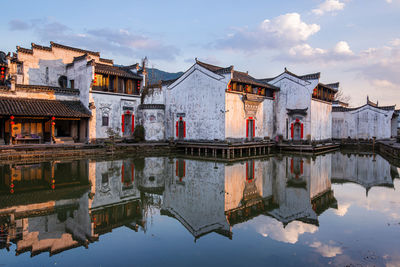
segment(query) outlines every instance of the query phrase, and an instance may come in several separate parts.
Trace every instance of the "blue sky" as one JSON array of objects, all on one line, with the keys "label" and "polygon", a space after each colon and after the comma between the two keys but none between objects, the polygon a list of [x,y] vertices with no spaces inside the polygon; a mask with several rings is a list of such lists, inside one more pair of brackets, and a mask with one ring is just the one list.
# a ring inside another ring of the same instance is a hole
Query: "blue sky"
[{"label": "blue sky", "polygon": [[50,41],[101,52],[102,57],[111,58],[118,64],[129,64],[138,62],[147,55],[150,66],[172,72],[185,70],[193,64],[195,58],[214,64],[225,66],[234,65],[236,70],[247,71],[258,79],[278,75],[286,67],[291,71],[300,75],[312,72],[322,72],[321,81],[327,83],[339,81],[344,93],[351,96],[351,104],[358,105],[365,103],[367,94],[374,100],[384,105],[396,104],[400,109],[400,0],[354,0],[240,1],[207,1],[117,1],[17,1],[2,0],[2,18],[0,51],[14,52],[17,45],[29,48],[32,42],[48,46]]}]

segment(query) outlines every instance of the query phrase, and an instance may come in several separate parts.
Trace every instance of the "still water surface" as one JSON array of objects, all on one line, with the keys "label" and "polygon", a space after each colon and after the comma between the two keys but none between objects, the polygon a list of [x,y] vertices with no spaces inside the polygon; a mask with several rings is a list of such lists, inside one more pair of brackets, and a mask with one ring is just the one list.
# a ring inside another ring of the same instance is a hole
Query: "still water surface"
[{"label": "still water surface", "polygon": [[315,157],[308,157],[284,155],[227,164],[179,158],[152,157],[140,159],[55,161],[31,164],[0,165],[0,266],[146,266],[163,265],[186,266],[327,266],[400,266],[400,182],[398,169],[378,155],[359,155],[337,152]]}]

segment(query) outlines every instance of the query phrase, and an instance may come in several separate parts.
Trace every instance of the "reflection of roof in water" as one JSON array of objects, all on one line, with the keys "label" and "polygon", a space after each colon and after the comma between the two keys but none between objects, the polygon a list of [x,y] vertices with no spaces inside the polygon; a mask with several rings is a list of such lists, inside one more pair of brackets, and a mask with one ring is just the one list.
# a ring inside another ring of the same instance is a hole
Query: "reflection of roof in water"
[{"label": "reflection of roof in water", "polygon": [[328,190],[324,192],[323,193],[316,196],[311,200],[312,207],[313,209],[317,214],[319,216],[325,211],[331,208],[337,209],[338,208],[337,201],[332,190]]},{"label": "reflection of roof in water", "polygon": [[77,199],[81,197],[85,193],[88,191],[89,187],[88,185],[79,185],[75,186],[60,188],[56,187],[56,189],[52,190],[27,191],[21,193],[7,194],[0,194],[0,209],[14,206],[34,204],[35,203],[41,203],[51,201],[56,201],[64,199]]},{"label": "reflection of roof in water", "polygon": [[252,202],[251,204],[247,203],[237,208],[231,210],[225,211],[228,221],[231,226],[244,222],[248,221],[260,215],[277,208],[277,204],[275,204],[272,197],[268,197],[270,198],[261,199],[257,202]]},{"label": "reflection of roof in water", "polygon": [[195,229],[191,226],[189,222],[187,221],[181,216],[172,208],[167,208],[169,209],[162,209],[161,211],[161,215],[165,215],[178,220],[195,238],[195,240],[199,239],[199,238],[212,232],[214,232],[227,237],[231,239],[232,237],[232,232],[231,232],[227,222],[220,222],[212,223],[208,225],[205,225],[197,229]]},{"label": "reflection of roof in water", "polygon": [[[116,228],[123,226],[125,226],[134,230],[137,231],[139,225],[143,227],[144,225],[142,213],[142,207],[140,199],[136,199],[134,200],[126,201],[110,205],[102,206],[91,210],[92,221],[95,223],[94,228],[94,233],[101,235],[111,231]],[[99,221],[105,217],[109,218],[107,220]]]},{"label": "reflection of roof in water", "polygon": [[370,182],[372,181],[366,182],[363,180],[348,178],[333,178],[332,176],[331,182],[337,184],[341,184],[350,183],[357,184],[365,188],[366,190],[366,195],[368,195],[369,190],[374,187],[379,187],[394,188],[394,186],[393,181],[389,182],[383,181],[376,181]]}]

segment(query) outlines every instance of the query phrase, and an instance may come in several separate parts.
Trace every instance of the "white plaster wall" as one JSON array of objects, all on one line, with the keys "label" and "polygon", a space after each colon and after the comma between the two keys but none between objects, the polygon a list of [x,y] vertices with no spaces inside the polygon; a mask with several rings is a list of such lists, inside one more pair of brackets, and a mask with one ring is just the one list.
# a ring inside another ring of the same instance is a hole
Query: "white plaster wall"
[{"label": "white plaster wall", "polygon": [[[61,48],[53,47],[51,51],[33,48],[33,54],[18,52],[18,60],[23,62],[23,84],[36,84],[58,86],[58,79],[60,75],[65,75],[66,72],[65,65],[73,62],[74,57],[82,56],[84,53]],[[46,81],[46,67],[49,67],[49,76],[48,83],[43,83],[40,81]],[[96,60],[94,61],[99,62],[99,57],[90,54],[90,58]]]},{"label": "white plaster wall", "polygon": [[262,102],[263,112],[263,134],[261,134],[265,137],[270,137],[272,140],[274,136],[274,100],[269,99],[265,99],[263,103]]},{"label": "white plaster wall", "polygon": [[[324,140],[332,138],[332,105],[329,103],[316,100],[311,100],[311,107],[310,111],[311,115],[311,140]],[[306,138],[306,135],[303,137]]]},{"label": "white plaster wall", "polygon": [[[231,138],[246,139],[246,121],[248,118],[246,115],[244,108],[244,103],[242,100],[243,96],[241,94],[231,93],[225,93],[226,103],[225,128],[225,138]],[[253,119],[255,120],[255,137],[263,138],[264,128],[263,103],[260,103],[258,107],[256,115]]]},{"label": "white plaster wall", "polygon": [[67,68],[66,77],[67,75],[68,80],[74,80],[74,85],[75,89],[79,89],[80,93],[80,99],[84,106],[88,108],[89,104],[89,96],[91,84],[94,77],[94,68],[92,65],[88,65],[86,59],[74,62],[73,66]]},{"label": "white plaster wall", "polygon": [[176,114],[181,113],[185,113],[184,121],[186,121],[186,136],[185,140],[212,140],[216,139],[223,140],[225,136],[225,90],[227,86],[227,79],[219,75],[217,75],[199,66],[195,65],[190,69],[178,80],[168,87],[166,94],[166,137],[176,139],[175,124],[179,118]]},{"label": "white plaster wall", "polygon": [[146,95],[144,99],[143,104],[165,104],[165,88],[166,90],[165,86],[164,89],[160,88],[152,88],[150,93]]},{"label": "white plaster wall", "polygon": [[[288,139],[290,139],[290,126],[291,120],[287,114],[287,109],[303,109],[307,108],[307,115],[302,122],[304,125],[304,138],[311,133],[310,125],[311,126],[310,112],[311,104],[311,94],[313,89],[308,88],[310,83],[297,78],[285,73],[268,83],[275,85],[280,88],[280,91],[276,92],[275,96],[274,117],[274,130],[275,128],[274,137],[281,134],[285,140],[288,132]],[[287,130],[286,119],[289,119],[289,128]]]},{"label": "white plaster wall", "polygon": [[160,141],[165,140],[165,111],[162,109],[141,109],[143,110],[139,110],[138,114],[140,122],[140,124],[144,126],[145,130],[145,140],[150,141]]},{"label": "white plaster wall", "polygon": [[397,135],[397,129],[398,117],[396,116],[392,118],[391,123],[391,137],[396,137]]},{"label": "white plaster wall", "polygon": [[378,139],[386,139],[391,137],[392,129],[391,119],[393,115],[393,110],[383,110],[367,105],[356,110],[341,112],[332,112],[332,132],[333,138],[342,139],[340,138],[365,139],[370,139],[374,137]]},{"label": "white plaster wall", "polygon": [[[122,137],[122,114],[124,113],[123,108],[125,106],[133,108],[133,113],[135,116],[135,126],[137,122],[137,110],[140,103],[140,97],[128,95],[107,93],[101,93],[93,91],[91,94],[96,107],[95,112],[92,111],[92,118],[90,122],[90,139],[101,138],[108,138],[106,132],[109,127],[118,132]],[[102,117],[104,112],[108,112],[109,116],[109,126],[102,126]]]},{"label": "white plaster wall", "polygon": [[24,90],[17,89],[15,92],[5,91],[0,91],[0,97],[19,98],[29,98],[36,99],[55,100],[60,100],[79,101],[79,95],[77,95],[57,94],[53,92],[43,92]]}]

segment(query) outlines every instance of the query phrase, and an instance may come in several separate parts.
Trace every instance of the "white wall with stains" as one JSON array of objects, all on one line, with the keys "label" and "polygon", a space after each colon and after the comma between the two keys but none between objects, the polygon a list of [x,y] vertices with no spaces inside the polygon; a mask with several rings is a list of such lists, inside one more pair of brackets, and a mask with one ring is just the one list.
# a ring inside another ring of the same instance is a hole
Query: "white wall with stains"
[{"label": "white wall with stains", "polygon": [[228,78],[224,76],[213,73],[198,65],[195,65],[176,81],[166,88],[166,134],[167,138],[177,139],[175,125],[181,116],[186,123],[186,136],[185,140],[212,140],[216,139],[221,140],[225,140],[225,90],[227,87]]},{"label": "white wall with stains", "polygon": [[[310,112],[311,114],[311,140],[324,140],[332,138],[332,104],[328,102],[321,101],[312,99],[311,102]],[[306,138],[306,134],[304,137]]]},{"label": "white wall with stains", "polygon": [[374,136],[377,139],[386,139],[391,137],[392,133],[392,117],[395,110],[384,110],[368,105],[366,105],[358,109],[347,111],[336,111],[332,112],[332,136],[336,139],[348,138],[355,139],[372,139]]}]

